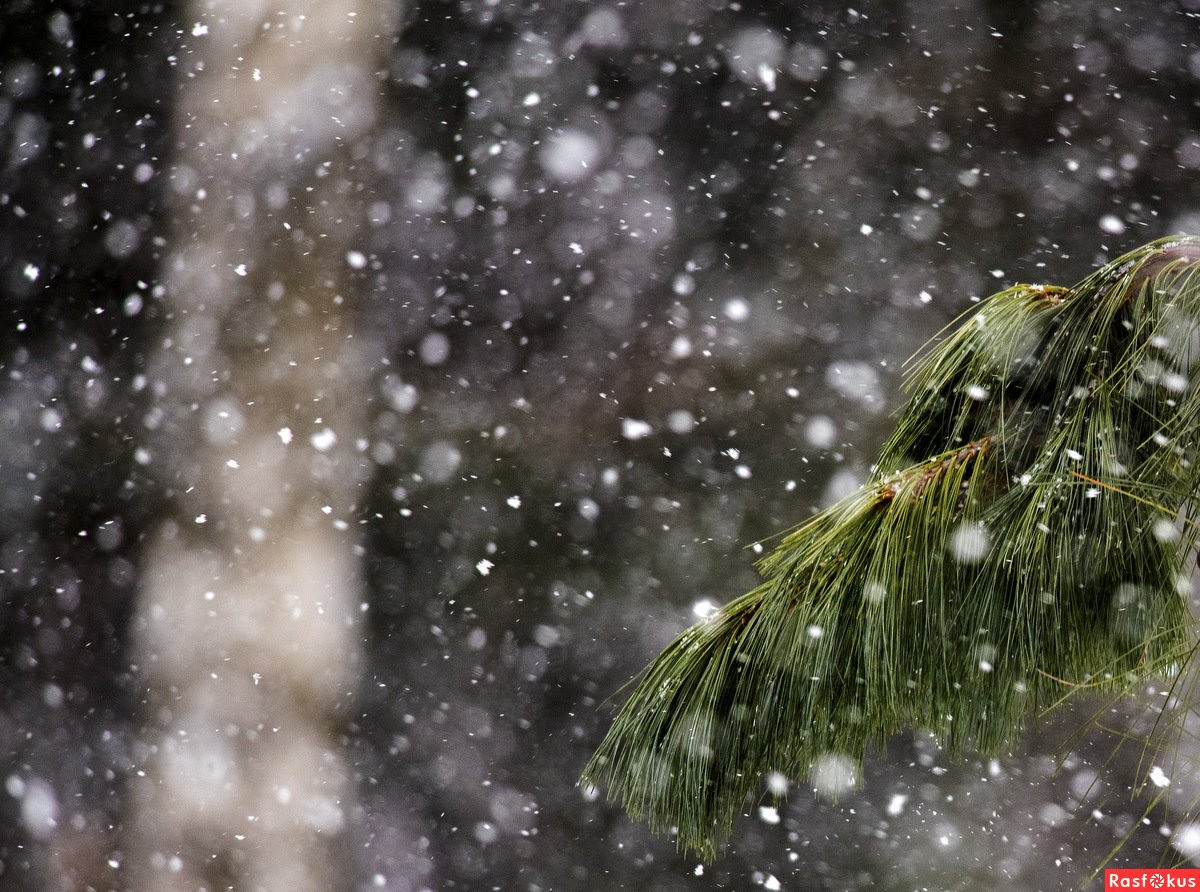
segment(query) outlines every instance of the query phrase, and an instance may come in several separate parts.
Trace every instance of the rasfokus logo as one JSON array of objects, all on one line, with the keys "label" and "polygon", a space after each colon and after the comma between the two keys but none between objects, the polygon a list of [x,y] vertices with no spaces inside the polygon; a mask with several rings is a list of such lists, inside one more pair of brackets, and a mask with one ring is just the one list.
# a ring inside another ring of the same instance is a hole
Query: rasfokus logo
[{"label": "rasfokus logo", "polygon": [[1200,869],[1106,869],[1105,873],[1104,890],[1167,890],[1190,889],[1200,890]]}]

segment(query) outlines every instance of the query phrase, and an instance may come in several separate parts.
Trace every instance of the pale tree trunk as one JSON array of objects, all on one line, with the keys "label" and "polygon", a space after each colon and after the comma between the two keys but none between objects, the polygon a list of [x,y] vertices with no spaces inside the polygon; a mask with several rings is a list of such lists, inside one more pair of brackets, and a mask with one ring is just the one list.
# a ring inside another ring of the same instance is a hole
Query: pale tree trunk
[{"label": "pale tree trunk", "polygon": [[374,0],[197,0],[186,22],[188,51],[182,54],[173,187],[177,226],[165,264],[164,326],[148,379],[157,406],[146,419],[152,431],[137,457],[169,486],[173,511],[145,552],[134,634],[135,669],[146,683],[145,726],[125,851],[131,889],[327,890],[350,885],[344,827],[353,793],[338,730],[355,695],[361,636],[359,547],[355,515],[365,473],[364,404],[368,365],[352,327],[354,276],[366,260],[354,249],[362,178],[356,169],[378,104],[377,62],[385,45],[386,22]]}]

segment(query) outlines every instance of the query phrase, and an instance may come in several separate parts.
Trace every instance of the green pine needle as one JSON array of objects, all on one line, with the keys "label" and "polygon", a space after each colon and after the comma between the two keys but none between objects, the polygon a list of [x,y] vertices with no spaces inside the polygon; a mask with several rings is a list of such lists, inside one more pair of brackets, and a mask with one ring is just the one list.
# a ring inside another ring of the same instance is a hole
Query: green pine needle
[{"label": "green pine needle", "polygon": [[1196,525],[1175,522],[1195,505],[1200,483],[1193,444],[1200,420],[1200,389],[1190,383],[1200,361],[1200,238],[1181,236],[1149,244],[1101,268],[1072,288],[1019,285],[987,298],[913,364],[906,385],[910,395],[866,485],[789,534],[759,565],[764,583],[681,634],[650,666],[584,771],[581,783],[599,785],[657,831],[677,831],[679,846],[712,859],[750,796],[763,796],[769,775],[805,778],[828,793],[848,788],[869,748],[908,728],[928,729],[952,751],[1002,752],[1014,744],[1031,709],[1058,703],[1073,688],[1131,691],[1151,675],[1174,675],[1191,656],[1196,637],[1187,602],[1185,562],[1196,546]]}]

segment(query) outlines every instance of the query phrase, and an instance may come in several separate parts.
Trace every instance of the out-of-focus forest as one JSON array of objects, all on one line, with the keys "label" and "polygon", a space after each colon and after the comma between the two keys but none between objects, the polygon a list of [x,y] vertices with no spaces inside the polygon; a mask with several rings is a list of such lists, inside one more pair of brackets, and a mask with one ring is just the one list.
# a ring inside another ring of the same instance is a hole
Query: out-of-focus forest
[{"label": "out-of-focus forest", "polygon": [[[948,760],[920,731],[894,741],[872,761],[857,791],[834,804],[816,800],[800,777],[779,811],[750,802],[723,858],[703,866],[575,782],[632,676],[687,624],[756,583],[750,544],[801,520],[859,484],[889,425],[906,358],[973,301],[1015,281],[1070,283],[1127,249],[1173,231],[1200,231],[1200,2],[984,2],[511,2],[507,0],[196,0],[192,3],[4,0],[0,27],[0,889],[523,889],[1075,889],[1122,838],[1114,864],[1145,865],[1200,849],[1185,813],[1129,795],[1148,770],[1136,741],[1113,755],[1114,734],[1072,732],[1097,704],[1032,723],[1024,749],[999,759]],[[1113,729],[1149,734],[1135,703],[1104,716]]]}]

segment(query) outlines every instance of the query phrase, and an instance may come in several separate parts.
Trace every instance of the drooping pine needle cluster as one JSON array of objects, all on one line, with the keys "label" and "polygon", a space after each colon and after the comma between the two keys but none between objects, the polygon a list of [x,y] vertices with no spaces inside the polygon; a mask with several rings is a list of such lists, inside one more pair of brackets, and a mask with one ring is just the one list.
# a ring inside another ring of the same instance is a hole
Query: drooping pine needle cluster
[{"label": "drooping pine needle cluster", "polygon": [[1129,691],[1150,676],[1172,674],[1190,657],[1196,639],[1189,611],[1186,563],[1197,542],[1196,525],[1189,516],[1200,488],[1195,452],[1200,416],[1200,238],[1178,237],[1152,243],[1112,262],[1071,288],[1019,285],[987,298],[919,359],[906,381],[909,398],[866,486],[804,523],[759,563],[764,582],[680,635],[650,666],[585,770],[582,782],[600,785],[655,830],[677,830],[679,845],[711,858],[750,795],[764,795],[767,777],[804,778],[830,761],[859,770],[866,750],[907,728],[931,730],[952,751],[1000,752],[1014,744],[1031,709],[1059,701],[1066,686]]}]

